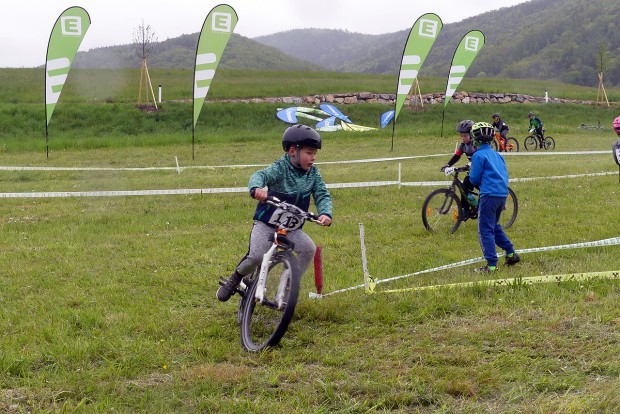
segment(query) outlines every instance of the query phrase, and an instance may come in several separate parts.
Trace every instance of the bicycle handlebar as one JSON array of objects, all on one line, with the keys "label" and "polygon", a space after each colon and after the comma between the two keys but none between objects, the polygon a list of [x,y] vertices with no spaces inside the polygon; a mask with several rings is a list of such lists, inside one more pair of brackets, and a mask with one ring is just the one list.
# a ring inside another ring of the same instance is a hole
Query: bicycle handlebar
[{"label": "bicycle handlebar", "polygon": [[320,225],[323,225],[318,219],[317,215],[311,212],[305,211],[294,205],[280,200],[276,197],[272,196],[268,196],[265,203],[281,209],[298,217],[304,220],[316,223]]}]

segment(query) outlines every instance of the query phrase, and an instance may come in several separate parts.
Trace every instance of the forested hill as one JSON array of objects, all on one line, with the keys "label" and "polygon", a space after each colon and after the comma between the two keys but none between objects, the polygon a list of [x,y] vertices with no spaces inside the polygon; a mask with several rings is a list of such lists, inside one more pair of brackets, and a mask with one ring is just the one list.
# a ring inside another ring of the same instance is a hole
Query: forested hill
[{"label": "forested hill", "polygon": [[[468,72],[469,77],[500,77],[534,79],[555,79],[586,86],[597,86],[601,55],[606,85],[615,86],[620,84],[620,0],[532,0],[512,7],[495,10],[454,23],[445,25],[420,72],[420,76],[447,76],[453,54],[462,37],[470,30],[481,30],[485,35],[486,43]],[[250,39],[234,33],[223,55],[220,68],[237,69],[313,71],[324,70],[367,73],[397,74],[404,46],[409,33],[408,29],[381,35],[369,35],[339,30],[317,29],[298,29]],[[156,43],[153,55],[149,59],[149,67],[193,69],[198,32]],[[78,53],[73,67],[100,67],[105,68],[138,67],[140,63],[134,52],[133,44],[100,48]]]},{"label": "forested hill", "polygon": [[[233,34],[222,56],[219,68],[240,69],[310,71],[320,71],[324,68],[288,55],[275,48],[263,44],[237,34]],[[154,43],[153,53],[147,61],[150,68],[176,69],[193,69],[199,33],[194,33],[181,36]],[[123,45],[97,48],[82,52],[78,52],[73,67],[78,68],[126,68],[139,67],[141,63],[135,52],[135,45]]]},{"label": "forested hill", "polygon": [[[620,85],[620,0],[533,0],[515,6],[492,11],[455,23],[445,25],[421,71],[421,75],[447,75],[454,50],[463,36],[470,30],[481,30],[485,35],[486,43],[469,72],[467,76],[501,76],[513,78],[558,79],[572,83],[591,86],[597,84],[597,58],[603,48],[605,76],[606,84]],[[339,30],[299,29],[255,38],[259,42],[275,47],[292,56],[305,59],[331,70],[353,72],[378,73],[397,73],[409,29],[382,35],[367,35]]]}]

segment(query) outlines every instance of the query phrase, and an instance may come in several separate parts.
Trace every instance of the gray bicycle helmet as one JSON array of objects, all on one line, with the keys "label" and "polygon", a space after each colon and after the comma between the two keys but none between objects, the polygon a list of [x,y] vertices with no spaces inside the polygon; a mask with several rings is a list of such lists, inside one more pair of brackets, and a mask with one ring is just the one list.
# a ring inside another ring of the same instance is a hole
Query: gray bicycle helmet
[{"label": "gray bicycle helmet", "polygon": [[497,118],[495,117],[499,118],[500,116],[500,114],[498,113],[494,113],[492,116],[492,118]]},{"label": "gray bicycle helmet", "polygon": [[470,133],[471,129],[474,124],[474,122],[470,120],[463,120],[458,124],[456,128],[456,132],[461,133]]},{"label": "gray bicycle helmet", "polygon": [[287,151],[291,146],[306,147],[321,149],[321,138],[319,133],[311,127],[300,124],[296,124],[286,129],[282,137],[282,145],[284,150]]}]

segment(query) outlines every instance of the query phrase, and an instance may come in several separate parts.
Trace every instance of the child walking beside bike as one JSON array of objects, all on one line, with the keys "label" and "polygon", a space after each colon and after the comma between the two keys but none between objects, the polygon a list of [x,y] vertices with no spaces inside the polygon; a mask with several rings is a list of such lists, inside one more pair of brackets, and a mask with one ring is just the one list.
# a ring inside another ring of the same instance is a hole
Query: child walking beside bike
[{"label": "child walking beside bike", "polygon": [[499,223],[499,220],[508,196],[508,171],[503,157],[493,150],[489,144],[494,136],[494,128],[491,124],[484,122],[479,122],[472,126],[471,133],[475,144],[477,148],[472,157],[470,176],[471,183],[479,187],[480,193],[478,212],[478,235],[484,258],[487,260],[487,264],[476,270],[482,272],[492,272],[497,270],[498,257],[496,251],[496,245],[506,252],[505,265],[514,265],[520,261],[520,256],[515,251],[512,243]]},{"label": "child walking beside bike", "polygon": [[[227,301],[236,291],[237,287],[245,276],[250,275],[261,263],[262,258],[272,244],[269,240],[269,236],[278,226],[279,217],[274,206],[264,203],[269,195],[296,206],[305,211],[309,209],[311,195],[317,209],[319,223],[327,227],[332,221],[332,200],[318,169],[313,165],[318,151],[322,146],[320,134],[310,127],[298,124],[287,128],[282,137],[282,144],[285,154],[270,166],[253,174],[249,181],[250,196],[259,201],[254,214],[254,222],[250,237],[249,250],[229,277],[220,282],[220,287],[217,292],[218,301]],[[288,233],[288,239],[294,242],[302,276],[309,267],[315,255],[316,246],[312,240],[301,228],[303,224],[295,227],[292,222],[291,229]]]}]

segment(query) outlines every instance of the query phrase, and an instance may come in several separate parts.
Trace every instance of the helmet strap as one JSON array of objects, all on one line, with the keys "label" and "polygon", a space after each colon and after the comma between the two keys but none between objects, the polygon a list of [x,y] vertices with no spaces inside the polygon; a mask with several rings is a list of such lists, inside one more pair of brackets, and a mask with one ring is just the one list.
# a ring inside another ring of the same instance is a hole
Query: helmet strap
[{"label": "helmet strap", "polygon": [[300,157],[300,147],[299,145],[295,145],[295,146],[291,146],[292,149],[294,147],[295,151],[294,155],[291,155],[289,151],[289,158],[291,159],[293,166],[297,168],[301,168]]}]

